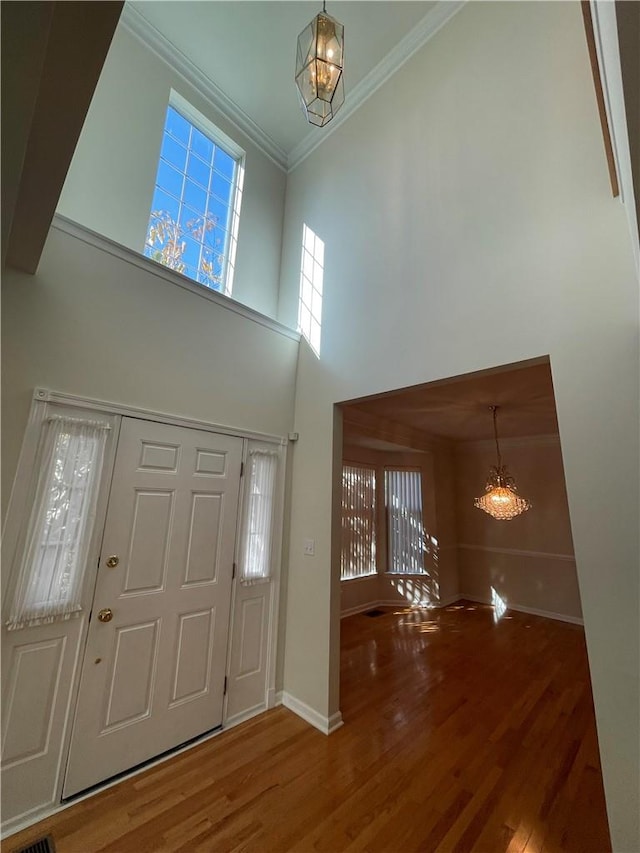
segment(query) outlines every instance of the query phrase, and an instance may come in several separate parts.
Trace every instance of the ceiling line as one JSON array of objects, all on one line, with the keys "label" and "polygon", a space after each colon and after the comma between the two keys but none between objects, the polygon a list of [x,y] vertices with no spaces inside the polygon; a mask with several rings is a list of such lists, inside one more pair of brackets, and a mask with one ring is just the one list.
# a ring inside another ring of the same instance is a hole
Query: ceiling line
[{"label": "ceiling line", "polygon": [[346,101],[337,117],[319,133],[311,132],[288,153],[196,65],[165,36],[135,7],[126,2],[121,18],[124,28],[170,66],[191,86],[229,121],[251,140],[269,159],[285,172],[291,172],[349,118],[465,5],[468,0],[439,0],[436,4],[348,94]]},{"label": "ceiling line", "polygon": [[277,143],[244,111],[194,63],[155,27],[139,10],[126,2],[120,21],[126,30],[146,46],[157,56],[171,67],[206,100],[245,135],[273,162],[284,171],[287,171],[288,159],[286,151]]}]

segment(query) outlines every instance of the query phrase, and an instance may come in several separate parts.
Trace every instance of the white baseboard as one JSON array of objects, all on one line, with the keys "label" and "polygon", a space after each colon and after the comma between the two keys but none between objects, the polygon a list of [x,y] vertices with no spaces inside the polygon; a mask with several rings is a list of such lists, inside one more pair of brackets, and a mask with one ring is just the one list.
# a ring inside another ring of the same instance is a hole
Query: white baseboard
[{"label": "white baseboard", "polygon": [[242,723],[267,710],[267,707],[265,703],[259,703],[259,704],[251,708],[238,713],[230,717],[225,720],[223,730],[226,730]]},{"label": "white baseboard", "polygon": [[329,717],[321,714],[308,705],[285,691],[281,692],[281,703],[287,708],[299,716],[318,730],[327,735],[340,728],[343,724],[342,716],[340,712],[335,713]]},{"label": "white baseboard", "polygon": [[[567,623],[583,626],[584,622],[583,618],[530,607],[506,601],[507,610],[511,610]],[[489,598],[462,593],[457,598],[484,604],[491,605],[491,601]]]},{"label": "white baseboard", "polygon": [[382,602],[377,601],[375,602],[370,602],[366,604],[362,605],[358,605],[354,607],[349,608],[341,612],[340,618],[342,619],[356,614],[361,613],[379,606],[382,606]]},{"label": "white baseboard", "polygon": [[[584,622],[582,618],[550,611],[538,609],[515,603],[507,602],[507,609],[577,625],[583,626]],[[384,600],[380,600],[348,609],[341,613],[341,619],[379,607],[408,607],[415,606],[408,602],[404,602]],[[481,597],[463,593],[459,593],[442,600],[438,604],[430,605],[435,609],[443,608],[463,599],[488,605],[492,603],[488,597]]]},{"label": "white baseboard", "polygon": [[278,694],[273,686],[267,690],[266,701],[266,708],[271,709],[277,705],[277,704],[281,704],[281,697],[279,702],[278,699]]},{"label": "white baseboard", "polygon": [[[408,601],[390,600],[379,600],[347,609],[341,612],[341,619],[379,607],[394,607],[396,608],[419,607]],[[459,600],[462,596],[455,594],[429,606],[429,608],[437,609],[445,607]]]}]

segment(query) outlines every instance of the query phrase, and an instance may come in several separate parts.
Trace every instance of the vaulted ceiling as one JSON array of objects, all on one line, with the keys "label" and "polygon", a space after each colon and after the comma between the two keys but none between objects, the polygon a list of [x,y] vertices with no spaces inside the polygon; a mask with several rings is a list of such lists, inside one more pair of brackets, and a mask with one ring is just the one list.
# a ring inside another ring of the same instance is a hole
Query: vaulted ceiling
[{"label": "vaulted ceiling", "polygon": [[[271,144],[272,157],[285,168],[292,167],[324,138],[463,5],[464,0],[411,0],[329,0],[328,11],[345,25],[345,74],[347,97],[343,110],[325,130],[307,125],[298,104],[293,78],[296,37],[322,6],[310,0],[218,0],[200,3],[194,0],[133,0],[125,5],[120,27],[136,21],[150,43],[170,45],[174,56],[181,56],[210,83],[209,92],[219,91],[228,105]],[[45,1],[4,2],[2,8],[2,100],[5,125],[2,136],[2,261],[31,273],[35,272],[88,106],[122,7],[122,1],[55,3]],[[627,128],[635,181],[627,195],[638,198],[638,152],[640,148],[640,79],[638,63],[640,4],[617,1],[619,45],[627,113]]]},{"label": "vaulted ceiling", "polygon": [[[269,2],[258,0],[217,0],[213,2],[194,2],[190,0],[134,0],[126,4],[124,20],[140,30],[141,17],[151,36],[157,38],[158,34],[198,68],[234,105],[254,122],[287,156],[308,137],[321,137],[323,131],[308,124],[300,108],[294,81],[297,36],[322,8],[322,3],[297,0]],[[357,96],[357,89],[363,82],[439,3],[435,2],[392,0],[328,0],[327,13],[338,19],[345,27],[345,67],[346,105]]]}]

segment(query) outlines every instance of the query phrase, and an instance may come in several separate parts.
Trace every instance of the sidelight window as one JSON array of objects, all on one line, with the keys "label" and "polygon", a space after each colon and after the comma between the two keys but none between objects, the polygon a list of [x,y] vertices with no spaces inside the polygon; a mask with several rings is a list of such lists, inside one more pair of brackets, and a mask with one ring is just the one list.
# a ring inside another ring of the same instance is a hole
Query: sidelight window
[{"label": "sidelight window", "polygon": [[26,536],[25,546],[6,625],[11,630],[70,618],[81,610],[82,584],[94,520],[102,462],[109,423],[54,416],[44,424],[42,461]]},{"label": "sidelight window", "polygon": [[240,579],[245,584],[250,584],[271,579],[271,550],[278,453],[274,451],[256,449],[249,452],[249,464],[247,502],[245,513]]}]

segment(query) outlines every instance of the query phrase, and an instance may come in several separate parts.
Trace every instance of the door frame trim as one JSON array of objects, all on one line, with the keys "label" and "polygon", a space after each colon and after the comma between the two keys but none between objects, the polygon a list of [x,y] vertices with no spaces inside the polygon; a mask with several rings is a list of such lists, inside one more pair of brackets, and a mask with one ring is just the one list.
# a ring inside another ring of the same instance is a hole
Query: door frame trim
[{"label": "door frame trim", "polygon": [[204,430],[246,439],[252,439],[280,445],[287,445],[288,439],[282,436],[237,428],[189,417],[175,415],[150,409],[59,392],[38,386],[34,391],[33,397],[34,401],[47,402],[89,409],[110,414],[149,420],[173,425]]}]

